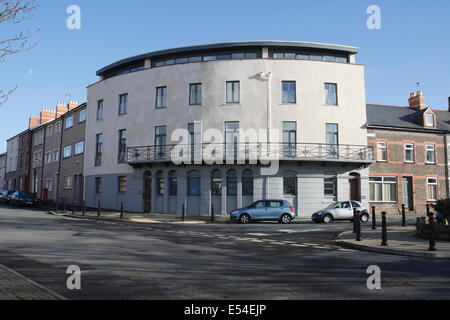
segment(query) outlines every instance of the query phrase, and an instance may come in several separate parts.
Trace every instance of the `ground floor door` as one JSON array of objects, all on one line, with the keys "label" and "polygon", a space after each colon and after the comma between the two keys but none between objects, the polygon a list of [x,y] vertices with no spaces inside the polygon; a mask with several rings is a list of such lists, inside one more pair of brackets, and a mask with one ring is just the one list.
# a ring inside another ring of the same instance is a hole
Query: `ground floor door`
[{"label": "ground floor door", "polygon": [[150,213],[152,208],[152,179],[147,179],[149,178],[145,179],[145,213]]},{"label": "ground floor door", "polygon": [[413,193],[412,182],[412,178],[410,177],[404,177],[403,180],[403,193],[405,208],[411,210],[413,210],[413,196],[412,191]]},{"label": "ground floor door", "polygon": [[360,188],[360,180],[358,179],[351,179],[349,180],[350,192],[350,200],[359,202],[361,201]]}]

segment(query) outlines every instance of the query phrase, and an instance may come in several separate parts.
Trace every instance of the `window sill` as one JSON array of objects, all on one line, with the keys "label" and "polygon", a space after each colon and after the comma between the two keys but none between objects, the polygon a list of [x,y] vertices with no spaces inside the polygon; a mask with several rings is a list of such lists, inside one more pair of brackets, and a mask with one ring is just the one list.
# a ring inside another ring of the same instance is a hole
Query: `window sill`
[{"label": "window sill", "polygon": [[301,106],[297,103],[280,103],[279,106]]}]

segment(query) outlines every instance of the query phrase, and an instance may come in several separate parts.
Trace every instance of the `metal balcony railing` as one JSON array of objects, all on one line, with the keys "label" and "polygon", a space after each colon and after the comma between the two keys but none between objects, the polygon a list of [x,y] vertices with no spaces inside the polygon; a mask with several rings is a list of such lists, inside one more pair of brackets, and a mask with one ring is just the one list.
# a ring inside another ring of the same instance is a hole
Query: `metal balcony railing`
[{"label": "metal balcony railing", "polygon": [[319,161],[342,162],[373,163],[374,159],[374,152],[373,147],[354,145],[341,145],[313,144],[299,143],[295,144],[283,143],[243,143],[241,144],[206,144],[196,147],[189,145],[174,145],[131,147],[127,148],[126,162],[130,164],[137,164],[181,161],[185,162],[211,161],[215,160],[228,161],[233,160],[241,162],[246,161],[267,161],[271,160],[292,161]]}]

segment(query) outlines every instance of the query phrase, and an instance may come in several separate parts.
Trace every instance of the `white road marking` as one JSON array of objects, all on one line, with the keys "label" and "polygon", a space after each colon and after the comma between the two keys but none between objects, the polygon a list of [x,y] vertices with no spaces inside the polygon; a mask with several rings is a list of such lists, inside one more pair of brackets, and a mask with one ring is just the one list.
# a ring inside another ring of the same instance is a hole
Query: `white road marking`
[{"label": "white road marking", "polygon": [[270,234],[258,233],[248,233],[247,235],[255,236],[260,237],[265,237],[270,236]]}]

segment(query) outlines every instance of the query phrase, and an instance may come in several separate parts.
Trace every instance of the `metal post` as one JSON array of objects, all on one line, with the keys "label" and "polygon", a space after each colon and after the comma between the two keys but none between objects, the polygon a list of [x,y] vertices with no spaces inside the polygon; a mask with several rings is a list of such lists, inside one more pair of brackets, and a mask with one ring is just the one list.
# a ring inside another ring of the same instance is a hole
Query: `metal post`
[{"label": "metal post", "polygon": [[101,203],[99,200],[98,205],[98,218],[102,217],[101,216]]},{"label": "metal post", "polygon": [[182,204],[182,222],[186,221],[185,220],[185,204]]},{"label": "metal post", "polygon": [[377,229],[376,222],[377,224],[376,217],[376,208],[374,205],[372,208],[372,230],[376,230]]},{"label": "metal post", "polygon": [[72,215],[75,215],[75,200],[72,200]]},{"label": "metal post", "polygon": [[55,213],[58,213],[58,198],[56,198],[55,201],[56,205],[55,206]]},{"label": "metal post", "polygon": [[356,241],[362,241],[361,234],[361,211],[358,210],[356,216]]},{"label": "metal post", "polygon": [[427,214],[429,219],[430,229],[429,252],[430,251],[434,252],[437,251],[436,246],[436,244],[434,232],[434,224],[435,226],[434,218],[434,214],[430,212],[430,207],[428,203],[427,205]]},{"label": "metal post", "polygon": [[124,215],[124,202],[121,202],[121,210],[120,219],[123,219]]},{"label": "metal post", "polygon": [[212,204],[211,209],[212,220],[214,223],[215,219],[215,206],[213,205]]},{"label": "metal post", "polygon": [[404,203],[402,206],[402,226],[405,227],[406,227],[406,208]]},{"label": "metal post", "polygon": [[83,200],[82,205],[82,215],[85,216],[85,212],[86,202],[87,201]]},{"label": "metal post", "polygon": [[382,242],[381,246],[388,246],[387,231],[387,214],[386,212],[382,212]]},{"label": "metal post", "polygon": [[66,213],[66,198],[63,198],[63,212]]},{"label": "metal post", "polygon": [[356,207],[353,211],[353,233],[356,234],[357,230],[356,222],[357,216],[357,211]]}]

